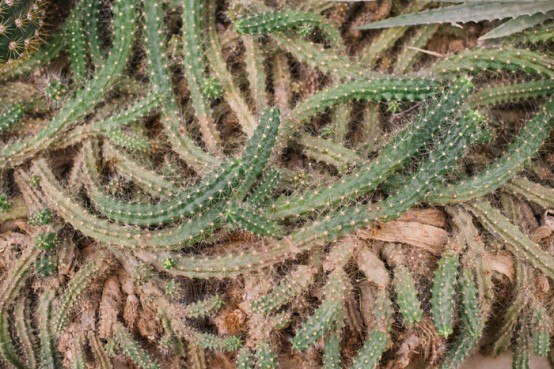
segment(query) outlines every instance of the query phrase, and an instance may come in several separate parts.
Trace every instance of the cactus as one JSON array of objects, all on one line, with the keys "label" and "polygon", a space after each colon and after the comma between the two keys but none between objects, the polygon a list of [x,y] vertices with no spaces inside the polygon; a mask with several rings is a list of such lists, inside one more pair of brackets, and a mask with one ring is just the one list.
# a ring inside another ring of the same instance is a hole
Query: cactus
[{"label": "cactus", "polygon": [[276,357],[270,347],[267,343],[262,343],[257,347],[255,355],[256,359],[256,369],[277,369],[277,362]]},{"label": "cactus", "polygon": [[203,5],[205,20],[205,24],[207,28],[205,35],[206,57],[215,76],[219,81],[223,88],[223,94],[224,98],[232,110],[238,118],[243,132],[249,137],[253,134],[257,125],[256,120],[242,96],[239,88],[235,85],[233,77],[228,71],[225,60],[222,54],[219,38],[216,28],[216,6],[217,4],[215,0],[209,0],[202,2],[195,0],[198,3]]},{"label": "cactus", "polygon": [[264,314],[268,314],[285,304],[306,290],[313,280],[314,271],[306,266],[299,266],[288,275],[271,291],[267,294],[262,296],[251,303],[251,309],[255,312],[260,312]]},{"label": "cactus", "polygon": [[27,366],[32,368],[36,367],[37,363],[35,348],[35,341],[32,328],[30,324],[31,322],[30,315],[29,300],[23,295],[16,303],[14,309],[15,329],[24,354]]},{"label": "cactus", "polygon": [[90,282],[98,275],[103,265],[104,261],[102,257],[97,257],[81,267],[81,268],[69,283],[64,293],[61,297],[59,306],[53,318],[52,325],[52,332],[56,337],[61,333],[67,323],[70,311],[79,296]]},{"label": "cactus", "polygon": [[554,82],[551,80],[539,80],[537,81],[525,82],[521,83],[507,84],[489,87],[478,92],[472,97],[472,104],[476,106],[482,106],[502,104],[516,102],[524,100],[549,96],[554,93]]},{"label": "cactus", "polygon": [[543,250],[517,227],[501,214],[500,211],[494,208],[487,201],[479,200],[466,205],[469,210],[478,218],[482,225],[494,235],[502,240],[511,252],[517,257],[528,262],[534,267],[538,269],[546,275],[552,277],[554,276],[554,257]]},{"label": "cactus", "polygon": [[296,332],[296,334],[292,341],[292,345],[294,349],[302,351],[309,348],[327,332],[334,328],[340,328],[344,313],[344,294],[347,293],[348,285],[346,278],[343,272],[337,271],[329,275],[329,279],[325,287],[325,296],[320,306]]},{"label": "cactus", "polygon": [[0,113],[0,133],[4,133],[6,131],[20,120],[24,113],[23,106],[20,104],[15,104],[10,106],[5,110]]},{"label": "cactus", "polygon": [[254,16],[242,17],[235,21],[235,28],[239,34],[244,34],[257,35],[287,30],[291,28],[301,27],[307,25],[311,25],[319,27],[332,44],[342,46],[343,42],[339,32],[331,25],[324,21],[322,17],[314,13],[303,12],[287,9],[283,9],[279,11],[271,11]]},{"label": "cactus", "polygon": [[446,338],[453,333],[453,313],[455,289],[459,262],[459,256],[451,251],[447,251],[438,262],[438,266],[434,273],[431,303],[432,307],[431,312],[433,320],[439,334]]},{"label": "cactus", "polygon": [[352,365],[352,369],[372,369],[376,368],[380,360],[382,354],[385,350],[389,341],[388,335],[378,330],[373,330],[368,333],[368,338],[364,341],[364,345],[357,354]]},{"label": "cactus", "polygon": [[237,369],[254,369],[254,361],[252,353],[250,349],[246,347],[243,347],[239,352],[237,356]]},{"label": "cactus", "polygon": [[[46,225],[51,224],[53,220],[53,215],[49,208],[44,208],[34,213],[31,220],[30,219],[30,224],[35,225]],[[56,237],[53,235],[49,237],[51,238]],[[45,248],[44,246],[40,246],[38,247]],[[42,245],[45,242],[41,242]],[[39,241],[36,242],[39,243]]]},{"label": "cactus", "polygon": [[427,111],[424,116],[402,131],[387,145],[382,149],[378,158],[374,161],[347,176],[340,182],[328,188],[309,190],[310,194],[301,194],[290,199],[282,199],[276,204],[274,217],[278,218],[309,212],[347,200],[353,200],[365,194],[375,188],[392,173],[420,147],[431,137],[439,131],[445,119],[452,114],[453,107],[457,105],[458,101],[468,94],[471,85],[466,81],[448,91],[442,99],[439,107],[435,110]]},{"label": "cactus", "polygon": [[117,323],[114,328],[114,338],[118,348],[123,352],[125,356],[132,360],[135,365],[142,369],[159,369],[160,367],[150,356],[132,337],[126,328],[121,323]]},{"label": "cactus", "polygon": [[0,13],[0,63],[5,63],[23,56],[36,45],[42,34],[42,29],[44,13],[41,2],[30,0],[18,2],[4,0],[0,2],[1,15]]},{"label": "cactus", "polygon": [[68,126],[87,114],[104,94],[110,89],[125,66],[131,50],[135,25],[135,6],[119,0],[114,3],[113,13],[114,41],[111,54],[106,60],[105,64],[88,83],[68,102],[64,106],[47,126],[31,137],[7,145],[0,150],[1,168],[7,165],[16,165],[48,147],[56,139],[56,135],[67,130]]},{"label": "cactus", "polygon": [[535,115],[532,120],[528,122],[508,148],[505,154],[489,167],[471,177],[460,181],[453,185],[444,185],[436,189],[435,193],[429,197],[429,202],[440,203],[465,202],[482,196],[493,191],[502,186],[510,179],[515,176],[521,168],[539,149],[546,140],[554,127],[554,121],[551,112],[554,105],[551,99],[546,105],[543,110]]},{"label": "cactus", "polygon": [[507,190],[512,193],[523,197],[547,209],[550,208],[554,208],[554,189],[533,182],[524,177],[516,176],[504,187]]},{"label": "cactus", "polygon": [[221,139],[211,115],[211,111],[209,103],[208,96],[205,92],[210,82],[204,74],[206,68],[204,55],[202,51],[203,46],[202,41],[201,27],[202,11],[202,5],[201,1],[195,0],[186,0],[183,4],[183,35],[185,75],[187,79],[191,95],[192,103],[198,120],[204,143],[209,151],[217,155],[221,153]]},{"label": "cactus", "polygon": [[488,71],[495,72],[499,71],[516,72],[523,72],[533,75],[542,75],[548,78],[553,79],[554,72],[551,64],[546,56],[533,51],[503,46],[499,48],[468,50],[444,59],[433,65],[429,70],[443,74],[457,74],[463,71],[473,73],[477,73],[483,71]]},{"label": "cactus", "polygon": [[55,294],[53,289],[45,290],[40,297],[39,305],[38,309],[39,335],[41,346],[41,368],[48,369],[54,369],[59,367],[57,356],[56,348],[53,337],[50,324],[51,323],[52,303]]},{"label": "cactus", "polygon": [[35,242],[35,245],[39,248],[43,250],[51,250],[55,248],[56,246],[56,240],[57,236],[55,233],[51,232],[46,232],[48,233],[43,233],[38,235]]},{"label": "cactus", "polygon": [[474,275],[472,271],[468,269],[464,269],[460,279],[461,305],[461,334],[454,342],[447,354],[445,359],[441,365],[441,369],[453,369],[458,368],[463,359],[467,356],[471,349],[475,347],[483,332],[484,327],[484,323],[481,317],[481,308],[479,304],[477,287],[474,280]]},{"label": "cactus", "polygon": [[421,304],[418,298],[414,279],[407,268],[402,265],[395,267],[393,283],[397,297],[396,298],[399,310],[403,318],[404,323],[410,326],[420,321],[423,316],[423,312],[421,308]]}]

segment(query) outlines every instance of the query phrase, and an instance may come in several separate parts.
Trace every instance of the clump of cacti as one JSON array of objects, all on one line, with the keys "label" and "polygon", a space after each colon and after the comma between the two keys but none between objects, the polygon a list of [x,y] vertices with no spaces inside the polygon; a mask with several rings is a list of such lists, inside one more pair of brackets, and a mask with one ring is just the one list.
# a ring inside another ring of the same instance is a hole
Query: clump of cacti
[{"label": "clump of cacti", "polygon": [[[19,368],[229,368],[406,368],[419,362],[425,367],[456,368],[476,350],[493,356],[512,349],[514,368],[528,368],[533,356],[551,356],[554,259],[552,136],[554,121],[552,53],[552,4],[548,1],[466,1],[444,6],[398,0],[363,4],[280,1],[278,9],[260,1],[222,0],[62,1],[66,14],[50,1],[0,0],[0,101],[0,163],[0,366]],[[502,24],[480,23],[466,32],[450,24],[512,18]],[[449,39],[458,52],[447,53]]]}]

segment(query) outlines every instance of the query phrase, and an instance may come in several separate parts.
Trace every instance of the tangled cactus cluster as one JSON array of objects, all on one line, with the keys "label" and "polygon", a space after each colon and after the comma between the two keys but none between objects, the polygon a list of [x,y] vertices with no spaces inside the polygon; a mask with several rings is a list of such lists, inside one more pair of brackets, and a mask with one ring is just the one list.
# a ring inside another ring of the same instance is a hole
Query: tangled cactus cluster
[{"label": "tangled cactus cluster", "polygon": [[[399,0],[376,2],[279,1],[275,9],[258,0],[111,1],[89,0],[63,2],[67,15],[49,1],[0,0],[0,366],[10,368],[235,368],[248,369],[296,368],[357,369],[423,367],[458,368],[466,357],[477,351],[494,356],[512,350],[514,369],[529,368],[534,356],[551,356],[554,305],[554,157],[552,135],[554,120],[551,1],[473,2],[435,8],[424,2]],[[470,33],[443,22],[492,20],[517,16],[490,31],[495,23],[473,24]],[[456,52],[440,48],[453,39]]]}]

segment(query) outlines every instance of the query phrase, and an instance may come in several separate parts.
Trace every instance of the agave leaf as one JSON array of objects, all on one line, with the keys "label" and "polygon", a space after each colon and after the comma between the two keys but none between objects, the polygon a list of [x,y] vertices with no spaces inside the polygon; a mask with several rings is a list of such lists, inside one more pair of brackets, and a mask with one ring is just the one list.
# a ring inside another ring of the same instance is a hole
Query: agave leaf
[{"label": "agave leaf", "polygon": [[541,23],[547,20],[554,19],[554,11],[550,11],[544,14],[542,13],[537,13],[531,16],[527,15],[518,16],[518,17],[507,21],[480,37],[479,40],[480,41],[508,36],[525,30]]},{"label": "agave leaf", "polygon": [[477,22],[485,20],[493,20],[519,16],[524,15],[533,15],[539,13],[546,13],[554,10],[554,1],[522,2],[466,3],[442,8],[432,9],[420,12],[403,15],[357,27],[357,29],[373,29],[435,23],[462,22]]}]

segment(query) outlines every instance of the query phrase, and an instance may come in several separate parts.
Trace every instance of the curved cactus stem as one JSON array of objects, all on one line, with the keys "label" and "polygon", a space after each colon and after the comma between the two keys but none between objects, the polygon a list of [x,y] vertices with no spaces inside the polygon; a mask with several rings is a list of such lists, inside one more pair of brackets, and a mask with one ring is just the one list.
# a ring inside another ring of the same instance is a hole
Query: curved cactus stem
[{"label": "curved cactus stem", "polygon": [[83,8],[84,3],[82,2],[76,5],[79,9],[75,12],[72,12],[71,17],[68,21],[68,26],[66,32],[66,37],[69,48],[69,56],[73,82],[79,87],[87,78],[86,42],[83,24],[84,9]]},{"label": "curved cactus stem", "polygon": [[104,60],[104,56],[99,35],[99,27],[101,4],[100,0],[83,0],[83,7],[84,15],[83,19],[84,23],[84,29],[87,47],[93,63],[97,67],[101,66]]},{"label": "curved cactus stem", "polygon": [[152,170],[145,167],[128,154],[109,144],[104,144],[104,148],[103,153],[106,160],[113,164],[116,171],[120,174],[131,179],[145,191],[149,193],[153,196],[163,198],[168,197],[172,197],[183,191],[171,181]]},{"label": "curved cactus stem", "polygon": [[114,338],[120,350],[140,368],[143,369],[159,369],[160,367],[150,356],[132,337],[128,330],[121,323],[117,323],[114,328]]},{"label": "curved cactus stem", "polygon": [[271,34],[275,32],[288,30],[292,28],[302,27],[307,25],[312,26],[317,26],[333,45],[340,47],[344,47],[342,38],[339,31],[330,24],[326,22],[324,18],[317,14],[312,12],[304,12],[285,8],[277,11],[270,10],[260,14],[246,17],[242,17],[235,21],[235,28],[238,33],[243,34],[254,35]]},{"label": "curved cactus stem", "polygon": [[492,351],[495,356],[506,350],[509,346],[512,340],[514,332],[514,328],[516,325],[520,314],[525,307],[528,294],[527,285],[529,282],[529,272],[528,267],[521,262],[516,262],[516,271],[514,291],[514,297],[506,312],[503,317],[501,325],[497,332],[495,341],[492,346]]},{"label": "curved cactus stem", "polygon": [[170,76],[167,67],[168,63],[161,37],[164,27],[160,4],[153,0],[143,0],[144,8],[145,38],[145,45],[150,73],[151,85],[159,90],[157,91],[164,96],[164,102],[162,105],[162,123],[174,151],[178,153],[184,161],[194,169],[201,172],[210,169],[219,164],[219,159],[203,151],[185,131],[181,128],[181,119],[178,105],[174,94]]},{"label": "curved cactus stem", "polygon": [[41,369],[55,369],[59,368],[59,363],[57,363],[57,352],[54,337],[51,330],[51,325],[52,303],[56,292],[52,289],[47,289],[40,295],[38,310],[38,321],[39,335],[41,346]]},{"label": "curved cactus stem", "polygon": [[344,300],[349,288],[349,283],[345,274],[339,269],[330,274],[327,283],[324,288],[325,296],[321,304],[318,308],[302,325],[296,332],[295,336],[292,340],[292,344],[293,348],[300,351],[304,351],[312,346],[331,329],[342,327],[345,311]]},{"label": "curved cactus stem", "polygon": [[276,355],[273,351],[268,343],[264,342],[257,346],[255,354],[256,362],[256,369],[277,369],[277,359]]},{"label": "curved cactus stem", "polygon": [[26,280],[32,266],[42,250],[28,245],[11,269],[3,276],[4,280],[0,287],[0,354],[3,360],[10,365],[18,369],[27,369],[26,364],[22,362],[20,357],[15,348],[10,335],[8,314],[10,306],[14,302]]},{"label": "curved cactus stem", "polygon": [[313,281],[315,274],[315,270],[306,265],[300,265],[294,270],[282,279],[271,291],[251,302],[250,306],[253,312],[260,313],[267,315],[271,313],[280,307],[289,302],[305,291]]},{"label": "curved cactus stem", "polygon": [[546,209],[554,209],[554,189],[531,181],[524,177],[516,176],[503,188],[514,194],[522,197],[537,204]]},{"label": "curved cactus stem", "polygon": [[429,196],[427,201],[433,203],[451,203],[464,202],[476,199],[496,190],[517,174],[517,173],[530,158],[535,155],[539,149],[547,139],[554,128],[554,117],[551,115],[554,108],[554,101],[550,100],[543,108],[544,110],[535,115],[531,121],[529,121],[510,145],[504,155],[489,167],[473,176],[454,184],[440,186],[435,189],[433,194]]},{"label": "curved cactus stem", "polygon": [[92,282],[98,275],[104,264],[104,259],[102,255],[90,261],[81,267],[68,284],[66,289],[60,299],[60,303],[56,310],[55,314],[52,321],[52,333],[56,338],[61,334],[69,319],[69,314],[71,309],[74,305],[81,294],[86,288],[88,284]]},{"label": "curved cactus stem", "polygon": [[220,309],[223,305],[223,300],[217,294],[215,296],[187,305],[183,314],[189,318],[196,318],[203,317],[207,316]]},{"label": "curved cactus stem", "polygon": [[223,88],[223,94],[224,98],[237,117],[243,131],[249,138],[253,133],[257,125],[256,120],[243,98],[242,94],[235,84],[232,76],[227,69],[227,67],[221,51],[221,47],[218,34],[216,28],[216,0],[208,0],[203,2],[197,1],[203,5],[205,13],[205,25],[207,29],[205,33],[206,55],[210,67],[221,84]]},{"label": "curved cactus stem", "polygon": [[281,177],[281,172],[276,169],[272,169],[266,173],[259,184],[253,189],[251,193],[246,200],[246,202],[255,208],[258,208],[266,204],[270,197],[272,193],[279,184]]},{"label": "curved cactus stem", "polygon": [[481,224],[491,233],[504,242],[506,246],[516,257],[526,261],[549,277],[554,279],[554,257],[542,250],[540,246],[534,242],[515,225],[513,224],[496,209],[491,206],[487,201],[481,200],[477,200],[470,203],[463,205],[476,216]]},{"label": "curved cactus stem", "polygon": [[417,28],[415,33],[403,46],[396,59],[393,69],[394,74],[402,74],[407,72],[417,61],[421,54],[418,49],[424,48],[440,27],[437,25],[426,25]]},{"label": "curved cactus stem", "polygon": [[221,138],[214,121],[212,115],[209,98],[204,93],[202,87],[207,77],[205,74],[206,66],[203,50],[201,27],[202,11],[203,3],[199,0],[185,0],[183,3],[183,25],[182,29],[183,35],[183,44],[185,75],[191,96],[192,105],[195,111],[202,137],[207,149],[214,154],[220,156],[222,152]]},{"label": "curved cactus stem", "polygon": [[267,76],[265,72],[264,57],[261,43],[254,36],[244,35],[241,37],[245,50],[245,67],[247,74],[252,98],[257,112],[260,113],[268,106],[268,101],[266,81]]},{"label": "curved cactus stem", "polygon": [[215,208],[201,215],[197,218],[191,219],[175,226],[158,231],[152,231],[117,225],[95,216],[82,206],[68,196],[57,182],[44,160],[36,160],[35,169],[41,178],[41,185],[51,208],[69,223],[86,235],[102,242],[124,248],[134,249],[139,248],[157,250],[179,249],[203,239],[216,228],[221,217],[221,209]]},{"label": "curved cactus stem", "polygon": [[82,333],[76,335],[78,336],[74,340],[71,346],[72,359],[71,364],[71,369],[87,369],[86,362],[86,358],[84,348],[84,338]]},{"label": "curved cactus stem", "polygon": [[338,369],[342,368],[341,363],[340,348],[341,338],[339,334],[335,332],[328,334],[325,338],[325,347],[323,357],[323,369]]},{"label": "curved cactus stem", "polygon": [[453,110],[463,98],[468,95],[471,86],[469,82],[459,82],[450,90],[446,92],[437,108],[425,112],[423,116],[400,132],[391,140],[389,144],[382,148],[378,157],[367,165],[355,170],[340,181],[327,188],[310,189],[301,194],[279,199],[274,206],[271,216],[275,218],[284,218],[305,213],[311,212],[325,208],[331,208],[338,203],[359,198],[375,188],[392,174],[406,161],[410,158],[431,138],[435,137],[442,128],[449,117],[453,116]]},{"label": "curved cactus stem", "polygon": [[550,349],[550,335],[552,322],[549,319],[547,310],[544,304],[536,299],[531,303],[532,313],[531,327],[533,343],[533,350],[536,356],[548,357]]},{"label": "curved cactus stem", "polygon": [[459,335],[453,343],[448,352],[444,361],[441,365],[440,369],[454,369],[458,368],[463,359],[467,356],[472,349],[474,349],[483,332],[484,327],[484,323],[481,317],[481,309],[479,303],[477,287],[474,280],[474,274],[470,270],[465,269],[460,279],[461,291],[461,331]]},{"label": "curved cactus stem", "polygon": [[470,49],[443,59],[429,68],[430,72],[442,74],[446,76],[459,73],[463,71],[471,73],[478,73],[483,71],[498,72],[496,71],[519,72],[524,72],[530,74],[542,75],[551,79],[554,78],[554,68],[551,61],[544,55],[530,50],[516,48],[503,46],[499,48],[482,48]]},{"label": "curved cactus stem", "polygon": [[14,311],[15,329],[24,354],[26,364],[30,368],[35,368],[37,364],[35,349],[36,342],[35,341],[31,324],[31,318],[29,302],[26,296],[22,296],[16,303],[14,307]]},{"label": "curved cactus stem", "polygon": [[113,13],[114,41],[111,54],[106,60],[103,67],[97,72],[93,79],[86,83],[83,89],[79,90],[73,98],[67,102],[50,123],[36,134],[32,136],[5,146],[0,149],[0,168],[17,165],[51,145],[60,133],[66,131],[69,126],[85,116],[96,104],[103,95],[108,92],[124,69],[131,52],[136,20],[135,13],[135,6],[119,0],[113,4]]},{"label": "curved cactus stem", "polygon": [[285,232],[284,228],[278,224],[266,218],[262,212],[247,208],[244,204],[230,204],[225,211],[228,222],[239,228],[243,229],[261,237],[269,237],[280,238]]},{"label": "curved cactus stem", "polygon": [[333,166],[341,173],[345,172],[349,168],[358,163],[362,162],[362,158],[354,151],[347,148],[342,145],[331,140],[312,136],[306,133],[302,133],[295,141],[297,145],[301,148],[303,153],[309,158]]}]

